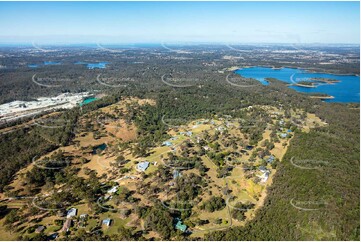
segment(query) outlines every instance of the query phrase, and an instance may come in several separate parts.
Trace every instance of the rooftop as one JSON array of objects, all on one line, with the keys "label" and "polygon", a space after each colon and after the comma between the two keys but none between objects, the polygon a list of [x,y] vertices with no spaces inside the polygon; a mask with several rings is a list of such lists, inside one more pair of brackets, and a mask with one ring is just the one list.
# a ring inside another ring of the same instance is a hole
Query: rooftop
[{"label": "rooftop", "polygon": [[267,163],[268,161],[269,163],[274,161],[275,157],[272,155],[267,159]]},{"label": "rooftop", "polygon": [[44,231],[45,227],[43,226],[38,226],[35,231],[36,233],[40,233],[40,232]]},{"label": "rooftop", "polygon": [[262,166],[261,167],[260,165],[259,170],[264,173],[269,171],[268,170],[266,167]]},{"label": "rooftop", "polygon": [[167,146],[172,146],[172,142],[168,141],[166,141],[162,143],[162,145]]},{"label": "rooftop", "polygon": [[281,138],[285,138],[289,135],[286,133],[281,133],[280,136]]},{"label": "rooftop", "polygon": [[141,162],[136,165],[136,169],[139,171],[144,172],[149,166],[149,162],[145,161],[143,162]]},{"label": "rooftop", "polygon": [[173,173],[173,179],[175,179],[181,176],[180,172],[178,170],[174,170]]},{"label": "rooftop", "polygon": [[183,232],[185,232],[187,230],[187,226],[183,224],[181,220],[179,219],[176,220],[177,222],[175,226],[175,228]]},{"label": "rooftop", "polygon": [[72,218],[70,217],[76,216],[77,213],[77,209],[76,208],[72,208],[68,210],[67,213],[67,218]]},{"label": "rooftop", "polygon": [[116,186],[114,186],[110,189],[107,191],[107,193],[112,194],[116,192],[117,192],[118,188],[117,184]]},{"label": "rooftop", "polygon": [[103,224],[107,226],[110,226],[111,222],[111,219],[109,218],[107,218],[103,220],[102,223]]}]

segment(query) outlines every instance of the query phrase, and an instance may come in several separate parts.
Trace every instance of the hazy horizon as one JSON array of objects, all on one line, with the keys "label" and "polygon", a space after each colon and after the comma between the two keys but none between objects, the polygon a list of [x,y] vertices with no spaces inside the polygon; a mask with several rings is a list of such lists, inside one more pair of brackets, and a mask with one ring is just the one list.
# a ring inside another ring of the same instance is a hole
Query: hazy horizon
[{"label": "hazy horizon", "polygon": [[122,43],[102,42],[49,42],[36,42],[32,41],[24,42],[0,42],[0,46],[25,46],[49,46],[70,47],[75,46],[92,47],[111,46],[115,47],[130,46],[160,46],[164,45],[177,46],[203,46],[209,45],[214,46],[231,45],[268,46],[274,45],[275,46],[280,45],[309,46],[360,46],[360,43],[306,43],[294,43],[290,42],[278,43],[268,43],[258,42],[260,43],[252,42],[177,42],[173,41],[165,42],[126,42]]},{"label": "hazy horizon", "polygon": [[360,2],[0,2],[0,43],[29,44],[33,42],[40,44],[93,43],[113,44],[178,42],[211,43],[257,43],[261,44],[276,43],[310,44],[314,43],[331,44],[360,44]]}]

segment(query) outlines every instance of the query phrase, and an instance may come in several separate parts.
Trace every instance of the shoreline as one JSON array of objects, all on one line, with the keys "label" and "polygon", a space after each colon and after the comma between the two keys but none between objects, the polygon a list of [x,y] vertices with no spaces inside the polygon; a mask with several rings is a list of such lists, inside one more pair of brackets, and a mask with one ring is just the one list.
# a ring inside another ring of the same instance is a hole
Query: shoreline
[{"label": "shoreline", "polygon": [[312,85],[307,85],[301,84],[295,83],[297,84],[291,84],[287,86],[296,86],[308,88],[316,88],[317,87],[313,82]]},{"label": "shoreline", "polygon": [[312,78],[309,80],[314,81],[313,83],[319,82],[329,84],[334,84],[342,82],[340,80],[336,80],[324,78]]},{"label": "shoreline", "polygon": [[[287,66],[277,67],[269,65],[270,66],[264,65],[256,65],[251,66],[246,66],[240,67],[234,70],[231,71],[235,71],[240,70],[247,68],[260,67],[268,68],[271,68],[275,70],[278,70],[286,68],[293,69],[304,70],[310,72],[308,73],[321,74],[326,74],[344,76],[355,76],[359,77],[361,75],[357,74],[350,73],[346,74],[340,74],[324,71],[320,72],[316,71],[315,70],[311,68],[307,68],[295,67]],[[231,67],[232,69],[236,67]]]},{"label": "shoreline", "polygon": [[314,96],[310,95],[309,97],[315,99],[328,100],[336,98],[333,96]]}]

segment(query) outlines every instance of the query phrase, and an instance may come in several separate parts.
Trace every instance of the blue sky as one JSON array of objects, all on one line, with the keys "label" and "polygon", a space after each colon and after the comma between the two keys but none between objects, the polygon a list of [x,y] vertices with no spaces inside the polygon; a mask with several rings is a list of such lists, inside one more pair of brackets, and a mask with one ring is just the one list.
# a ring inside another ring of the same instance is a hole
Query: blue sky
[{"label": "blue sky", "polygon": [[0,43],[27,43],[31,42],[44,43],[90,43],[99,42],[103,43],[166,42],[211,42],[246,43],[360,43],[360,7],[359,2],[0,2]]}]

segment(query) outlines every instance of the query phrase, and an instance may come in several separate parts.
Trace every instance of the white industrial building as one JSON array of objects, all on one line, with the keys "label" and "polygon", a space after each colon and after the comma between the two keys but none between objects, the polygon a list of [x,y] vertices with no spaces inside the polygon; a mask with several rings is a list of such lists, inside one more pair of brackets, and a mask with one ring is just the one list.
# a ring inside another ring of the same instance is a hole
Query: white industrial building
[{"label": "white industrial building", "polygon": [[85,98],[91,95],[87,92],[71,94],[73,93],[64,93],[59,95],[55,97],[41,97],[34,101],[15,101],[7,103],[0,105],[0,123],[12,121],[17,119],[36,115],[41,113],[45,111],[60,109],[70,109],[78,105],[82,102],[84,98]]}]

